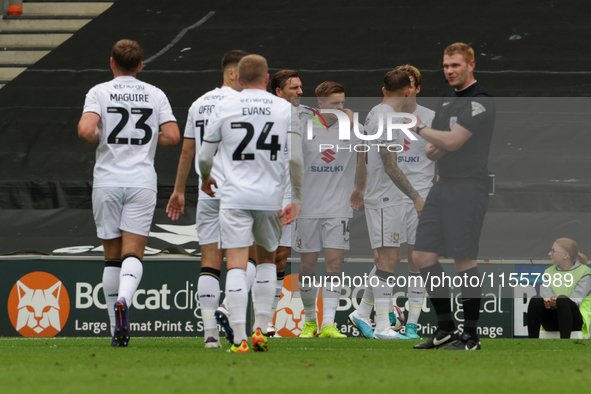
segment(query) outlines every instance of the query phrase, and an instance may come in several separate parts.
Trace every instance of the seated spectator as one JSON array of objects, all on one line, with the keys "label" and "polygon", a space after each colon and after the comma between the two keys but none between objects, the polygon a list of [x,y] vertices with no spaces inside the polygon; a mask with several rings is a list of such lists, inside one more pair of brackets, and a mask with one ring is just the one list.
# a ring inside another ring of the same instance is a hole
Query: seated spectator
[{"label": "seated spectator", "polygon": [[567,238],[559,238],[554,243],[549,253],[553,265],[545,270],[545,274],[549,274],[550,278],[546,275],[546,286],[542,285],[540,289],[540,296],[535,296],[530,300],[527,317],[529,338],[539,338],[540,328],[542,325],[546,331],[560,331],[560,338],[570,338],[572,331],[582,331],[584,337],[588,337],[591,320],[591,269],[587,265],[587,257],[579,252],[576,242]]}]

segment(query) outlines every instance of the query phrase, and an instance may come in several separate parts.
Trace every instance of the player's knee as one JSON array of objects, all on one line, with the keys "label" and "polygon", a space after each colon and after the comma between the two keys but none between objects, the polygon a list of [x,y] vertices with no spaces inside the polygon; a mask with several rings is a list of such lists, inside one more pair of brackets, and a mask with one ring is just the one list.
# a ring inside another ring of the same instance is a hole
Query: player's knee
[{"label": "player's knee", "polygon": [[335,259],[333,260],[326,260],[325,264],[326,266],[326,271],[332,273],[340,273],[341,271],[341,259]]},{"label": "player's knee", "polygon": [[315,264],[310,264],[312,263],[302,261],[301,264],[300,269],[301,273],[307,275],[311,275],[315,270]]},{"label": "player's knee", "polygon": [[413,251],[411,256],[409,256],[409,262],[411,259],[413,263],[417,268],[421,268],[427,266],[427,256],[422,253],[418,251]]},{"label": "player's knee", "polygon": [[283,271],[285,271],[288,257],[289,258],[291,250],[290,248],[284,248],[280,247],[277,251],[275,258],[275,263],[277,267],[278,272]]},{"label": "player's knee", "polygon": [[286,259],[277,260],[276,258],[275,264],[277,268],[277,272],[285,272],[287,263],[287,257],[284,258]]}]

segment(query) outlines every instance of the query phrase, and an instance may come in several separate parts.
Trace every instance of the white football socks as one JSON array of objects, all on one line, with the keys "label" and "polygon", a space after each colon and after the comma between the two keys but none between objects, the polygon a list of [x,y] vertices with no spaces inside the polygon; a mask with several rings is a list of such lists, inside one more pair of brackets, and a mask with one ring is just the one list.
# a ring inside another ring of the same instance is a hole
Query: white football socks
[{"label": "white football socks", "polygon": [[322,290],[323,308],[322,328],[330,325],[334,325],[335,321],[336,310],[338,306],[341,293],[341,287],[336,285],[339,282],[335,281],[335,287],[332,285],[331,278],[333,276],[337,276],[338,274],[327,274],[327,280]]},{"label": "white football socks", "polygon": [[246,282],[248,289],[250,292],[252,288],[255,281],[255,278],[257,274],[257,267],[256,263],[252,260],[249,260],[246,271]]},{"label": "white football socks", "polygon": [[[246,286],[249,292],[252,288],[253,282],[254,284],[254,279],[257,273],[257,268],[256,263],[252,260],[248,259],[248,264],[246,264]],[[224,295],[224,299],[222,302],[228,311],[228,299],[227,295],[228,294]],[[254,300],[254,295],[253,297],[253,302]]]},{"label": "white football socks", "polygon": [[103,291],[106,302],[109,319],[110,322],[111,336],[114,336],[115,324],[115,315],[114,306],[116,302],[118,297],[119,283],[121,267],[117,266],[104,266],[102,281],[103,285]]},{"label": "white football socks", "polygon": [[[376,286],[373,287],[374,299],[376,315],[375,314],[376,331],[381,331],[390,326],[389,315],[389,310],[392,306],[392,296],[393,288],[387,284],[387,282],[382,278],[376,276],[379,280]],[[375,278],[373,282],[375,285]]]},{"label": "white football socks", "polygon": [[355,315],[360,318],[369,319],[374,306],[374,296],[373,289],[370,283],[370,278],[375,275],[376,270],[377,266],[374,265],[368,276],[368,278],[362,299],[358,307],[355,312]]},{"label": "white football socks", "polygon": [[242,341],[247,339],[246,330],[246,319],[248,300],[248,290],[246,280],[246,271],[239,268],[234,268],[227,271],[226,282],[226,298],[228,302],[226,306],[230,313],[230,324],[234,332],[234,343],[236,346],[240,345]]},{"label": "white football socks", "polygon": [[[249,259],[247,266],[246,273],[246,280],[247,292],[250,292],[252,288],[255,279],[256,273],[256,264],[253,260]],[[228,307],[228,303],[227,294],[226,294],[223,299],[222,303],[229,311]],[[254,294],[253,296],[253,302],[254,300]]]},{"label": "white football socks", "polygon": [[409,311],[407,323],[416,325],[418,322],[424,300],[425,294],[425,289],[423,281],[420,273],[409,272],[408,283],[408,291]]},{"label": "white football socks", "polygon": [[271,311],[271,323],[273,323],[275,315],[279,300],[280,300],[283,288],[284,281],[284,277],[282,276],[281,275],[281,279],[277,279],[276,284],[275,295]]},{"label": "white football socks", "polygon": [[[206,338],[210,337],[219,338],[219,333],[216,320],[215,319],[215,312],[218,306],[220,295],[219,274],[219,270],[210,269],[202,270],[199,276],[197,288],[204,327],[204,337]],[[218,276],[214,275],[217,273]]]},{"label": "white football socks", "polygon": [[128,255],[122,259],[118,296],[119,298],[123,297],[130,308],[132,304],[133,297],[141,281],[143,273],[143,265],[141,260],[136,255]]},{"label": "white football socks", "polygon": [[[304,275],[300,273],[299,278],[299,284],[300,296],[304,307],[305,315],[305,322],[316,322],[316,311],[317,287],[314,286],[314,274],[308,275]],[[303,281],[302,277],[306,277]]]},{"label": "white football socks", "polygon": [[273,263],[263,263],[256,266],[256,275],[252,290],[254,303],[255,317],[253,331],[260,328],[264,335],[267,333],[268,324],[271,318],[271,311],[275,296],[276,284],[276,265]]}]

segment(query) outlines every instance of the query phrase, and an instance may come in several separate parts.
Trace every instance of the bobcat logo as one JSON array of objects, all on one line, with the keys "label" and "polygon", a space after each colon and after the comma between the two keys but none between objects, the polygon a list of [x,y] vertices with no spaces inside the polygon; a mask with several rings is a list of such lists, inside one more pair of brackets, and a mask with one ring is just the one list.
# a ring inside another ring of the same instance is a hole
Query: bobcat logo
[{"label": "bobcat logo", "polygon": [[33,272],[18,280],[10,293],[8,305],[10,319],[17,332],[24,336],[29,337],[33,336],[50,337],[54,336],[61,331],[67,319],[70,307],[68,295],[65,287],[59,279],[52,275],[44,272]]},{"label": "bobcat logo", "polygon": [[[302,331],[305,320],[305,315],[303,305],[299,293],[299,286],[298,284],[299,274],[292,274],[285,277],[284,284],[274,319],[274,324],[277,330],[276,335],[282,337],[297,337]],[[322,299],[320,298],[317,302],[316,308],[318,321],[322,321]]]}]

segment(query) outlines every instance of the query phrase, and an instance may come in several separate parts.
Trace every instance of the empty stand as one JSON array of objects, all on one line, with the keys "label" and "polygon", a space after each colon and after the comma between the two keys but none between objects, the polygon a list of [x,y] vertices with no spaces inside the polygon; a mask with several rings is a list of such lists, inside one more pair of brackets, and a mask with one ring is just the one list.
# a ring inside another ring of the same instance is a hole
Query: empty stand
[{"label": "empty stand", "polygon": [[47,55],[53,49],[68,39],[79,29],[112,5],[113,1],[79,1],[31,1],[23,0],[22,15],[4,15],[0,22],[0,88],[20,74],[28,67]]}]

